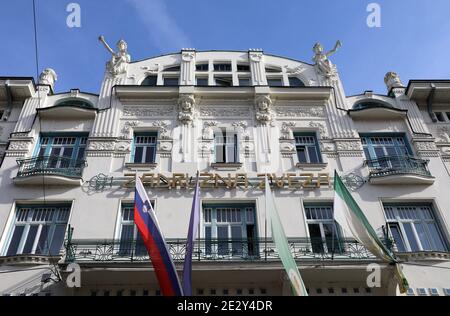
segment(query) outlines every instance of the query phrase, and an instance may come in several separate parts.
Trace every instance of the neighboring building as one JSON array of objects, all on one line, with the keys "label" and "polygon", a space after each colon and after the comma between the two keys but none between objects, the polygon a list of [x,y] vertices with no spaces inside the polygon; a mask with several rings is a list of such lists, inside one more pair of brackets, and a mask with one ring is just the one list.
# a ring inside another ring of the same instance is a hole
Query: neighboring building
[{"label": "neighboring building", "polygon": [[[336,68],[324,53],[320,44],[315,46],[314,65],[253,50],[247,52],[183,50],[179,53],[131,62],[123,40],[108,67],[98,96],[75,90],[65,93],[53,94],[56,75],[50,68],[42,74],[38,86],[29,79],[0,79],[0,113],[10,111],[8,122],[0,122],[0,145],[9,143],[0,171],[0,295],[159,295],[158,285],[151,266],[133,223],[134,174],[141,175],[176,264],[181,271],[196,174],[200,170],[202,211],[200,228],[193,261],[193,286],[195,295],[291,295],[291,290],[270,234],[270,225],[267,221],[262,183],[265,174],[270,174],[279,214],[305,283],[311,295],[399,295],[393,266],[382,262],[340,229],[333,219],[333,173],[339,172],[379,236],[397,256],[411,287],[410,295],[448,295],[450,290],[449,234],[450,228],[450,81],[411,81],[406,89],[395,73],[387,73],[388,96],[371,93],[347,97]],[[66,285],[68,263],[78,263],[81,268],[81,288],[71,288]],[[380,287],[370,288],[366,281],[375,262],[381,272]]]}]

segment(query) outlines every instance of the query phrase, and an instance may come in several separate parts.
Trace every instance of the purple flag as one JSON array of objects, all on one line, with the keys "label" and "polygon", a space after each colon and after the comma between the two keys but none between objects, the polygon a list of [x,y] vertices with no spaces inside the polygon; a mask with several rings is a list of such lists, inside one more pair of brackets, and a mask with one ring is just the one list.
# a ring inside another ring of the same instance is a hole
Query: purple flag
[{"label": "purple flag", "polygon": [[200,211],[199,188],[199,178],[197,173],[196,184],[192,206],[191,214],[185,253],[185,258],[183,270],[183,291],[185,296],[192,296],[192,255],[195,241],[198,229],[200,218]]}]

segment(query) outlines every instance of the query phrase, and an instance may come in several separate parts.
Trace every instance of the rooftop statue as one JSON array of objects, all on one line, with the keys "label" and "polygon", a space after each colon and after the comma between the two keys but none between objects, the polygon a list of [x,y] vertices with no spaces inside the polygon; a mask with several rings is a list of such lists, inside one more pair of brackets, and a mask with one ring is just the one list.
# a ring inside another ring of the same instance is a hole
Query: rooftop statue
[{"label": "rooftop statue", "polygon": [[57,80],[57,76],[56,72],[52,69],[51,68],[47,68],[43,70],[39,77],[39,84],[45,85],[49,85],[53,91],[54,85],[54,84]]},{"label": "rooftop statue", "polygon": [[333,77],[337,74],[337,70],[335,65],[328,58],[337,51],[342,45],[338,39],[335,46],[330,52],[324,53],[324,48],[319,42],[314,45],[313,50],[315,54],[313,58],[320,73],[324,75],[325,77],[329,78]]},{"label": "rooftop statue", "polygon": [[111,48],[105,40],[103,36],[99,36],[99,40],[111,54],[112,56],[111,60],[107,64],[107,69],[110,74],[114,76],[121,74],[126,73],[128,65],[131,61],[131,57],[128,53],[127,48],[127,43],[122,39],[117,42],[117,47],[118,51],[116,52]]},{"label": "rooftop statue", "polygon": [[391,72],[393,71],[386,73],[384,80],[385,83],[387,87],[388,91],[390,91],[394,88],[400,88],[404,87],[399,76],[396,72]]}]

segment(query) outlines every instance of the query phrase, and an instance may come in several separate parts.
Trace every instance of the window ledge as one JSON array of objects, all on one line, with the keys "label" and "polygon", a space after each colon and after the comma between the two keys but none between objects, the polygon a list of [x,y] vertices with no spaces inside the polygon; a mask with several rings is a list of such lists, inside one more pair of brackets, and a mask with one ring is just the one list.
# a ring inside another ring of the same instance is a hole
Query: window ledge
[{"label": "window ledge", "polygon": [[450,252],[428,251],[422,251],[420,252],[395,252],[395,255],[399,258],[406,261],[446,261],[450,260]]},{"label": "window ledge", "polygon": [[312,163],[308,164],[302,163],[298,163],[297,162],[296,167],[303,170],[309,170],[313,171],[322,170],[326,168],[327,167],[327,163]]},{"label": "window ledge", "polygon": [[3,265],[31,265],[29,264],[38,265],[46,265],[50,263],[56,263],[60,260],[61,256],[49,256],[29,254],[19,254],[21,255],[16,255],[0,257],[0,266]]},{"label": "window ledge", "polygon": [[129,169],[140,169],[138,170],[145,169],[154,169],[159,165],[156,163],[125,163],[125,167]]},{"label": "window ledge", "polygon": [[212,162],[211,167],[218,170],[236,170],[241,168],[242,167],[242,163],[213,163]]}]

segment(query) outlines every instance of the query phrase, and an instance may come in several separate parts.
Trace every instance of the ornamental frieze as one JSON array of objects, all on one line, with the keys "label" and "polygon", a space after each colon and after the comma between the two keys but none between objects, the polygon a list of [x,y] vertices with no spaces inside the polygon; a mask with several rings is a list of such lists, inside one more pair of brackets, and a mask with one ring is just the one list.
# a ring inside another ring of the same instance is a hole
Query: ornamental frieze
[{"label": "ornamental frieze", "polygon": [[88,150],[105,151],[113,151],[115,148],[115,142],[113,141],[90,141],[88,148]]},{"label": "ornamental frieze", "polygon": [[276,115],[279,117],[293,117],[308,118],[321,117],[325,117],[325,111],[324,107],[318,106],[312,106],[308,107],[304,106],[276,106],[275,109]]},{"label": "ornamental frieze", "polygon": [[243,107],[223,106],[201,106],[199,110],[200,117],[201,116],[206,117],[250,117],[251,115],[250,108],[247,106]]},{"label": "ornamental frieze", "polygon": [[358,141],[339,141],[336,143],[336,147],[338,151],[361,151],[363,150],[360,142]]},{"label": "ornamental frieze", "polygon": [[160,106],[156,107],[152,106],[141,107],[129,106],[125,106],[123,110],[123,116],[128,117],[155,117],[173,116],[174,114],[174,108],[175,107],[167,105],[169,106]]},{"label": "ornamental frieze", "polygon": [[415,146],[418,151],[436,151],[438,150],[435,143],[431,141],[419,141],[414,143]]}]

